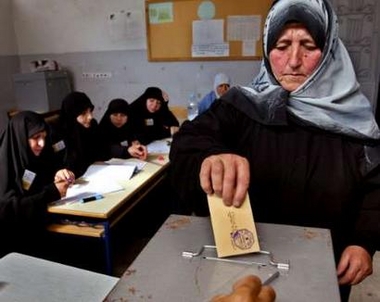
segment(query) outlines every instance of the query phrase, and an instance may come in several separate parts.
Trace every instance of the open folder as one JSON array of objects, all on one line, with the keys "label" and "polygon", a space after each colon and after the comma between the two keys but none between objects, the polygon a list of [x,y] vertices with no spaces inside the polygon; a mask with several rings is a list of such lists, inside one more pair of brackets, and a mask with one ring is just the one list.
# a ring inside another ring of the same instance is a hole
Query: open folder
[{"label": "open folder", "polygon": [[134,164],[127,165],[99,164],[91,164],[83,176],[76,180],[74,184],[69,187],[65,198],[60,199],[57,203],[62,204],[74,202],[91,196],[124,190],[124,187],[119,183],[122,181],[129,180],[140,168]]}]

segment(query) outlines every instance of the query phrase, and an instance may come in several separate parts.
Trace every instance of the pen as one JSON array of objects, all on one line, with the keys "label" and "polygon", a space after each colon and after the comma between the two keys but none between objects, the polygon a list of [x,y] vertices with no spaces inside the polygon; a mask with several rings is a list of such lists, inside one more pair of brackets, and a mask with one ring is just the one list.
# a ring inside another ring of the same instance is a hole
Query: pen
[{"label": "pen", "polygon": [[263,285],[267,285],[269,284],[280,275],[279,271],[277,271],[274,273],[261,284]]},{"label": "pen", "polygon": [[216,257],[204,256],[203,259],[216,261],[227,262],[239,264],[250,265],[266,266],[266,263],[257,262],[241,260],[234,259],[220,258]]},{"label": "pen", "polygon": [[84,203],[97,200],[104,198],[102,195],[98,194],[96,195],[90,196],[79,200],[79,202]]}]

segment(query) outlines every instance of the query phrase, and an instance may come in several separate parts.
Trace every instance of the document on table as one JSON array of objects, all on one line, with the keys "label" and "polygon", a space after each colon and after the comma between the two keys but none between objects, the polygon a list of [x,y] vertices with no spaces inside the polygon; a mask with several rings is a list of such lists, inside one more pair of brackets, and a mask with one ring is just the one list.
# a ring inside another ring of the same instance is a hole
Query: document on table
[{"label": "document on table", "polygon": [[147,162],[134,158],[127,159],[115,158],[111,158],[111,159],[105,162],[106,163],[110,165],[118,165],[135,167],[135,173],[139,172],[140,171],[143,169]]},{"label": "document on table", "polygon": [[109,164],[105,165],[99,164],[92,164],[86,171],[82,178],[89,180],[97,179],[101,178],[103,180],[107,180],[107,179],[115,181],[120,180],[127,180],[131,178],[137,169],[137,165],[119,165]]},{"label": "document on table", "polygon": [[84,198],[98,194],[104,194],[124,190],[123,186],[119,184],[119,180],[129,180],[137,170],[137,165],[132,164],[130,165],[120,165],[98,164],[92,164],[87,170],[84,175],[75,181],[75,183],[68,188],[66,196],[57,202],[59,204],[74,202]]},{"label": "document on table", "polygon": [[208,196],[208,201],[210,212],[212,226],[218,257],[222,257],[252,253],[260,250],[260,248],[254,220],[248,195],[240,208],[230,207],[225,206],[221,198],[220,198],[215,195]]},{"label": "document on table", "polygon": [[169,139],[158,140],[154,141],[147,145],[148,154],[149,153],[161,153],[168,154],[170,151],[171,139],[167,138]]}]

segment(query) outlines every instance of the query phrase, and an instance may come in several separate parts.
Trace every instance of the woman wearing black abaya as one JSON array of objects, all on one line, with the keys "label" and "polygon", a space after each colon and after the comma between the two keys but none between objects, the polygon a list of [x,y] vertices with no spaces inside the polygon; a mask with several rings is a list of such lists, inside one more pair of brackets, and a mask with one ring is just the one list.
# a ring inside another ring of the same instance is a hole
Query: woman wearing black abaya
[{"label": "woman wearing black abaya", "polygon": [[104,159],[103,150],[103,144],[99,141],[98,125],[97,121],[93,118],[93,113],[94,106],[88,96],[82,92],[72,92],[63,99],[59,119],[59,127],[54,134],[54,142],[55,146],[60,146],[58,153],[63,153],[63,165],[74,172],[77,178],[83,175],[89,166],[96,161]]},{"label": "woman wearing black abaya", "polygon": [[123,99],[114,99],[109,103],[108,107],[99,124],[101,139],[104,145],[105,154],[106,158],[129,158],[134,157],[143,160],[145,160],[147,156],[147,151],[146,146],[140,144],[136,137],[135,131],[130,120],[130,111],[128,102]]},{"label": "woman wearing black abaya", "polygon": [[181,197],[182,213],[209,214],[206,195],[215,193],[222,198],[225,205],[240,207],[245,196],[249,194],[256,221],[327,228],[331,231],[342,301],[348,301],[350,287],[361,282],[372,273],[372,256],[380,247],[380,131],[373,114],[373,108],[360,89],[350,57],[338,34],[338,19],[328,0],[278,0],[273,2],[265,22],[263,36],[263,59],[260,70],[251,87],[234,86],[210,107],[208,111],[189,122],[185,122],[174,138],[170,152],[173,187]]},{"label": "woman wearing black abaya", "polygon": [[142,144],[148,144],[153,141],[169,137],[178,130],[179,123],[175,116],[169,109],[167,103],[164,98],[162,90],[157,87],[148,87],[141,96],[131,103],[130,107],[131,115],[131,119],[133,119],[138,139]]},{"label": "woman wearing black abaya", "polygon": [[4,235],[0,250],[0,255],[11,251],[34,252],[39,248],[37,241],[44,232],[46,208],[48,203],[64,197],[70,182],[74,180],[74,174],[67,169],[57,171],[57,166],[53,159],[53,153],[49,136],[48,127],[42,117],[34,112],[25,111],[17,114],[9,121],[6,129],[2,134],[0,141],[0,227]]}]

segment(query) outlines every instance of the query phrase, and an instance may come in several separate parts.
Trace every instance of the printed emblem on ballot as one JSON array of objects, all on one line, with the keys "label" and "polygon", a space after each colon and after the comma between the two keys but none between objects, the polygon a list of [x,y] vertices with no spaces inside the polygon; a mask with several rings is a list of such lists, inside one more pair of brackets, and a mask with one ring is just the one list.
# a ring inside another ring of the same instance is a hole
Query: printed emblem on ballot
[{"label": "printed emblem on ballot", "polygon": [[221,198],[213,195],[208,197],[208,201],[213,231],[218,257],[224,257],[251,253],[259,251],[260,249],[258,238],[249,198],[248,195],[240,208],[230,207],[225,206]]}]

